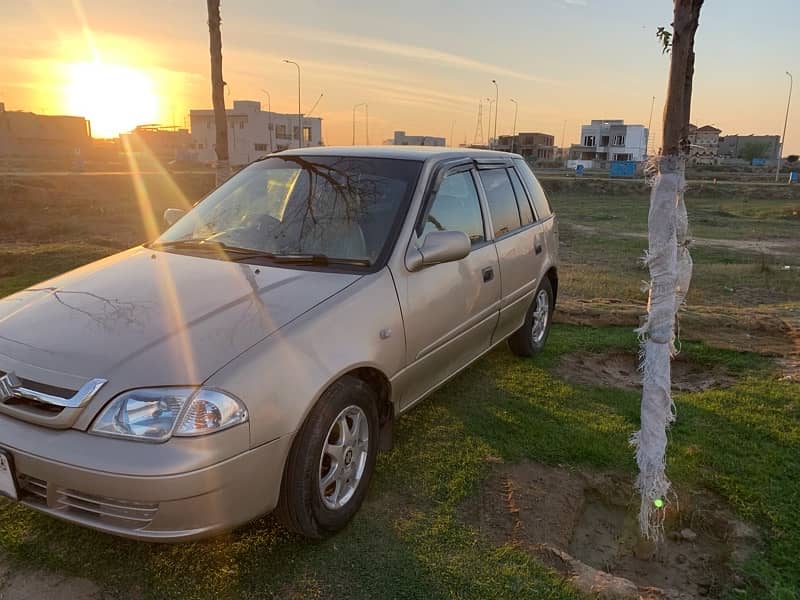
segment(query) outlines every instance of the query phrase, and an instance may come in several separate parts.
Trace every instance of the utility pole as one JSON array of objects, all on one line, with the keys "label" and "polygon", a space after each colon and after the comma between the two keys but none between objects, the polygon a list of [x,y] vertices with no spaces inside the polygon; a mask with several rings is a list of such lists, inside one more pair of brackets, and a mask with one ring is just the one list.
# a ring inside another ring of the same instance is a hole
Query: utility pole
[{"label": "utility pole", "polygon": [[564,161],[564,167],[567,168],[568,153],[566,152],[565,143],[565,134],[567,121],[565,119],[562,128],[561,149],[562,155],[561,157]]},{"label": "utility pole", "polygon": [[515,99],[511,98],[510,101],[515,104],[515,110],[513,123],[510,150],[512,154],[514,151],[515,139],[516,131],[516,127],[518,108],[518,104]]},{"label": "utility pole", "polygon": [[353,106],[352,131],[352,145],[355,145],[356,139],[356,112],[358,108],[363,106],[367,108],[367,103],[362,103],[357,104]]},{"label": "utility pole", "polygon": [[479,144],[482,142],[483,138],[482,113],[483,106],[482,105],[482,100],[479,100],[477,119],[476,127],[473,139],[473,144]]},{"label": "utility pole", "polygon": [[791,99],[793,80],[791,73],[787,71],[785,72],[789,79],[790,83],[784,124],[783,133],[780,141],[778,153],[775,181],[778,182],[779,178],[782,156],[783,150],[785,146],[785,138],[789,112]]},{"label": "utility pole", "polygon": [[499,88],[497,83],[494,78],[492,81],[496,89],[495,107],[494,130],[494,139],[496,144],[497,138],[497,120],[499,109]]},{"label": "utility pole", "polygon": [[492,129],[492,125],[491,127],[492,119],[492,103],[495,101],[488,97],[487,98],[489,109],[489,114],[487,126],[487,146],[491,149]]},{"label": "utility pole", "polygon": [[297,69],[298,81],[298,124],[299,128],[298,135],[298,147],[301,148],[303,147],[302,139],[303,137],[302,118],[301,105],[301,89],[300,68],[299,64],[295,62],[290,60],[284,59],[283,62],[295,65]]}]

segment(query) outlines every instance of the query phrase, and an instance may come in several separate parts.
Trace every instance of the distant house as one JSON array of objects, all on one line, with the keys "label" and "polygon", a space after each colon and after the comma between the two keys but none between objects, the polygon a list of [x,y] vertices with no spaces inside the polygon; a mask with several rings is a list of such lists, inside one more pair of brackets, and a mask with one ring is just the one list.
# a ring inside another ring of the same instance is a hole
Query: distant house
[{"label": "distant house", "polygon": [[142,125],[135,128],[132,132],[120,134],[120,139],[124,149],[129,147],[136,151],[146,150],[153,156],[163,161],[169,161],[174,159],[189,160],[195,155],[191,150],[192,140],[188,130],[176,127],[152,125]]},{"label": "distant house", "polygon": [[780,143],[780,135],[754,135],[728,135],[719,138],[719,156],[727,162],[739,160],[751,162],[753,158],[765,159],[774,163]]},{"label": "distant house", "polygon": [[592,120],[589,125],[583,125],[581,129],[581,143],[571,145],[567,165],[571,168],[581,165],[585,168],[607,168],[610,161],[628,161],[641,162],[646,158],[649,131],[645,126],[637,124],[626,124],[620,119],[613,120]]},{"label": "distant house", "polygon": [[706,125],[698,128],[690,123],[688,133],[688,139],[690,144],[689,155],[689,162],[692,164],[717,164],[719,160],[719,146],[721,130],[710,125]]},{"label": "distant house", "polygon": [[[248,164],[254,160],[270,153],[300,147],[301,134],[298,115],[261,111],[261,102],[246,100],[234,100],[232,109],[226,109],[230,164],[235,166]],[[190,121],[192,144],[192,151],[198,161],[211,162],[217,159],[215,150],[216,134],[214,111],[210,109],[197,110],[190,111]],[[302,117],[302,147],[322,146],[322,119],[317,117]]]},{"label": "distant house", "polygon": [[405,131],[395,131],[392,143],[394,145],[434,146],[446,146],[446,138],[442,137],[422,135],[415,135],[411,136],[407,135]]},{"label": "distant house", "polygon": [[0,155],[34,158],[47,158],[74,157],[88,150],[92,144],[91,129],[89,121],[79,116],[42,115],[23,111],[6,111],[4,103],[0,103]]},{"label": "distant house", "polygon": [[505,135],[500,135],[494,147],[495,150],[506,151],[512,151],[521,155],[529,159],[544,160],[554,160],[554,136],[548,134],[536,132],[522,132],[513,136]]}]

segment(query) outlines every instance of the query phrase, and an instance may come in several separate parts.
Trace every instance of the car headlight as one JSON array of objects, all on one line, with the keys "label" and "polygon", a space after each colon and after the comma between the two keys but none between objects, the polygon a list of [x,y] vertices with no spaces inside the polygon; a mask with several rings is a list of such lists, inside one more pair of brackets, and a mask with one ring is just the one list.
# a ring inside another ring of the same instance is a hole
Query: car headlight
[{"label": "car headlight", "polygon": [[122,437],[144,441],[162,442],[173,436],[197,436],[216,432],[247,421],[247,411],[240,401],[218,390],[202,388],[156,388],[132,390],[118,396],[108,404],[96,419],[90,431],[98,434]]}]

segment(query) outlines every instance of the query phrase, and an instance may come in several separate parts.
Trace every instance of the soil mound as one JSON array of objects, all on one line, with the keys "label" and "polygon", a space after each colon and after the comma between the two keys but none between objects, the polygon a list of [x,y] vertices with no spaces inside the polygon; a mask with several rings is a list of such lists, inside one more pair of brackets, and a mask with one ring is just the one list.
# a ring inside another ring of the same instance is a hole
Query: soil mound
[{"label": "soil mound", "polygon": [[742,581],[732,568],[748,558],[759,541],[755,528],[736,520],[718,501],[704,494],[679,495],[670,506],[665,527],[665,539],[658,547],[639,541],[637,518],[639,497],[633,492],[632,478],[615,474],[600,474],[546,466],[529,462],[513,465],[500,465],[496,474],[485,482],[479,493],[464,504],[462,514],[465,521],[494,543],[519,545],[568,577],[581,591],[606,598],[666,598],[677,599],[715,596]]},{"label": "soil mound", "polygon": [[[600,385],[618,388],[637,390],[641,389],[641,374],[638,369],[638,357],[634,354],[618,352],[610,353],[597,353],[577,352],[562,356],[559,365],[555,370],[555,374],[571,383],[587,385]],[[729,387],[735,383],[736,378],[719,365],[712,368],[691,362],[679,355],[672,362],[672,386],[674,390],[691,392],[720,387]]]}]

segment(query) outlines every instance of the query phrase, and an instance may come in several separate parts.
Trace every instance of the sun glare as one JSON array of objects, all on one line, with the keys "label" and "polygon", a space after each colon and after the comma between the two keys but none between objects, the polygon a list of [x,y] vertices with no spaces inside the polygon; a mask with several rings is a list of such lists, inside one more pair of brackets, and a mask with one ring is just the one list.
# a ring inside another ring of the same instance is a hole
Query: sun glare
[{"label": "sun glare", "polygon": [[79,62],[70,64],[68,68],[69,75],[66,91],[67,107],[71,114],[81,115],[90,120],[93,137],[112,137],[132,129],[137,125],[155,123],[158,118],[158,101],[153,80],[146,72],[127,66],[97,62]]}]

